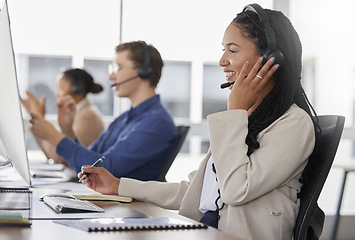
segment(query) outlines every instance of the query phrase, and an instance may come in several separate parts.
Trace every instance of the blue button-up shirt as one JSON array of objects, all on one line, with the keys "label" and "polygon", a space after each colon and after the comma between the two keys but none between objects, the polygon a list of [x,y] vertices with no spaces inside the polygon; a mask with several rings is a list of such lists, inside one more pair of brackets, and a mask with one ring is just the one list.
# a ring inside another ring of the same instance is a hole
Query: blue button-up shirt
[{"label": "blue button-up shirt", "polygon": [[177,130],[171,117],[166,110],[161,104],[159,94],[134,107],[125,112],[115,119],[104,133],[94,142],[87,148],[78,143],[66,137],[57,145],[57,154],[63,157],[72,168],[78,172],[80,171],[82,165],[92,165],[99,157],[103,156],[106,158],[100,166],[104,167],[116,177],[127,177],[142,180],[156,180],[173,150],[175,141],[177,136]]}]

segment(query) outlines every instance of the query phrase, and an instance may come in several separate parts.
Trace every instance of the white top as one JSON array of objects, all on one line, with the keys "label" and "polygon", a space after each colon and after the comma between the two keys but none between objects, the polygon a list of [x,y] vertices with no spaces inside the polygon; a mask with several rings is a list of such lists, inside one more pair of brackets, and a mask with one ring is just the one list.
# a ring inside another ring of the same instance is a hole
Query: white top
[{"label": "white top", "polygon": [[[199,209],[202,213],[206,213],[208,211],[214,211],[218,209],[216,209],[215,200],[219,197],[218,190],[218,184],[216,179],[216,175],[213,171],[212,167],[213,159],[212,154],[208,161],[206,166],[205,175],[202,188],[200,204]],[[219,202],[217,203],[220,203],[220,199]]]}]

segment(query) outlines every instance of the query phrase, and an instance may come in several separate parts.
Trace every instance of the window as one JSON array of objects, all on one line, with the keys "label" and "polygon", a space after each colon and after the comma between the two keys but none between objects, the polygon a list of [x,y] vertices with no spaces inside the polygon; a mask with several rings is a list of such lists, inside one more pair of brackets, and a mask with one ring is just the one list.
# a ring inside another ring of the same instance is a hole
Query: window
[{"label": "window", "polygon": [[101,93],[97,94],[89,94],[88,97],[93,104],[97,106],[103,115],[108,116],[113,116],[113,95],[114,93],[111,88],[111,83],[109,79],[108,69],[108,65],[113,61],[111,60],[90,60],[86,59],[84,62],[84,69],[88,71],[93,77],[94,81],[102,85],[104,89]]},{"label": "window", "polygon": [[[43,94],[46,95],[46,114],[56,114],[56,100],[55,96],[56,88],[56,78],[59,72],[63,69],[70,67],[72,61],[71,57],[64,57],[42,56],[19,55],[17,61],[18,72],[18,76],[21,94],[25,98],[24,93],[26,89],[28,89],[33,92],[39,100]],[[32,135],[28,131],[25,134],[27,149],[32,150],[39,149]]]},{"label": "window", "polygon": [[19,76],[18,76],[21,88],[21,94],[24,94],[25,89],[28,89],[33,92],[39,100],[44,93],[46,96],[46,110],[47,114],[56,114],[56,101],[55,97],[56,89],[56,79],[59,72],[71,66],[72,61],[71,57],[36,56],[26,55],[20,55],[18,61],[18,68]]},{"label": "window", "polygon": [[168,61],[164,61],[164,65],[161,78],[157,88],[157,92],[161,95],[161,99],[164,106],[168,111],[174,118],[184,118],[188,119],[189,117],[190,88],[191,76],[191,63],[189,62]]},{"label": "window", "polygon": [[203,112],[202,114],[203,118],[207,118],[207,115],[218,112],[223,111],[227,109],[227,102],[229,93],[229,89],[221,89],[220,86],[221,83],[225,82],[225,77],[221,67],[216,64],[204,64],[203,71]]}]

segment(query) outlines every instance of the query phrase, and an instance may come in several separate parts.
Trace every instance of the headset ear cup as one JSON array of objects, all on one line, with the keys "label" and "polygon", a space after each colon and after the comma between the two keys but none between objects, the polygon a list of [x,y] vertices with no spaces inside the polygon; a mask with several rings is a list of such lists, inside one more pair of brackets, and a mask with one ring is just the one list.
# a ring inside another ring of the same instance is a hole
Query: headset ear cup
[{"label": "headset ear cup", "polygon": [[152,75],[153,71],[150,65],[151,59],[150,53],[149,51],[149,47],[146,43],[145,41],[138,41],[139,45],[140,43],[144,49],[144,61],[143,63],[138,70],[138,76],[143,79],[149,79]]},{"label": "headset ear cup", "polygon": [[73,94],[78,94],[83,92],[81,86],[75,85],[73,83],[71,90]]},{"label": "headset ear cup", "polygon": [[150,78],[152,74],[152,70],[150,66],[146,67],[148,66],[144,66],[144,63],[138,70],[138,76],[143,79],[148,79]]},{"label": "headset ear cup", "polygon": [[264,9],[259,6],[261,5],[255,4],[251,4],[244,7],[243,12],[251,11],[252,12],[256,13],[265,29],[265,33],[267,41],[268,47],[264,52],[262,56],[263,56],[263,62],[261,63],[265,64],[270,58],[274,57],[275,59],[273,65],[276,64],[282,65],[282,64],[284,60],[284,56],[281,51],[277,48],[275,33],[271,25],[270,26],[269,18]]},{"label": "headset ear cup", "polygon": [[273,65],[277,64],[282,65],[282,64],[284,60],[284,56],[280,50],[278,49],[277,49],[274,51],[270,53],[270,52],[267,48],[263,54],[263,61],[262,63],[264,64],[270,59],[273,57],[275,58],[275,60],[273,64]]}]

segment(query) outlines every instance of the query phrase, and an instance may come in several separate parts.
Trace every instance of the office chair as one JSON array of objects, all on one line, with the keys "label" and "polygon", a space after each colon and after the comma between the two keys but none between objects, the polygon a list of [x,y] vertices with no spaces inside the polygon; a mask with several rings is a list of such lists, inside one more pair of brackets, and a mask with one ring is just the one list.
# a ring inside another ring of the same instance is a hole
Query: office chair
[{"label": "office chair", "polygon": [[177,138],[175,144],[175,148],[174,148],[172,153],[166,164],[160,174],[157,180],[159,181],[166,182],[166,181],[165,177],[168,171],[180,150],[183,144],[187,134],[190,128],[190,126],[177,126],[177,131],[178,133]]},{"label": "office chair", "polygon": [[323,229],[325,214],[319,207],[317,202],[320,194],[332,165],[341,137],[346,117],[333,115],[325,115],[323,116],[319,116],[319,124],[322,131],[318,140],[319,148],[318,152],[316,154],[316,160],[311,170],[311,173],[307,182],[302,186],[300,194],[300,207],[294,231],[294,240],[310,240],[319,239]]}]

